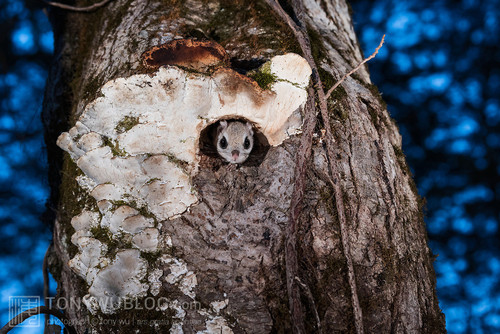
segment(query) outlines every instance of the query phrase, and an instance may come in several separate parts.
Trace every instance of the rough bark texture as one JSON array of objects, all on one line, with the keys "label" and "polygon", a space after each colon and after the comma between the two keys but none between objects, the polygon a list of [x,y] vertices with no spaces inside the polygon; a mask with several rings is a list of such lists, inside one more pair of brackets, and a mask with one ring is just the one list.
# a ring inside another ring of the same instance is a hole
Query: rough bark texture
[{"label": "rough bark texture", "polygon": [[[175,321],[187,334],[199,331],[246,333],[289,333],[291,329],[285,273],[285,237],[294,182],[294,170],[300,137],[293,137],[277,147],[271,147],[261,165],[237,168],[201,168],[193,180],[202,202],[177,218],[161,222],[161,231],[173,236],[170,255],[182,260],[196,276],[195,300],[202,308],[186,308],[182,320],[169,309],[151,312],[123,311],[113,315],[89,315],[85,307],[66,310],[80,334],[90,327],[100,332],[130,333],[132,328],[144,333],[170,329]],[[243,71],[253,68],[275,55],[301,51],[291,31],[262,1],[167,1],[117,0],[91,14],[69,13],[57,9],[52,11],[56,40],[56,56],[47,87],[43,117],[47,128],[46,140],[51,163],[52,203],[57,217],[54,229],[55,252],[52,259],[52,272],[59,283],[58,296],[78,299],[87,293],[88,287],[66,264],[77,251],[69,241],[74,231],[69,222],[85,208],[96,208],[95,202],[75,181],[78,171],[74,163],[55,146],[57,136],[74,124],[86,104],[98,96],[99,88],[109,80],[146,72],[140,62],[140,55],[149,48],[177,37],[192,37],[213,39],[222,45],[230,56],[233,67]],[[369,333],[444,333],[444,317],[439,308],[435,290],[435,279],[422,211],[423,203],[417,192],[401,149],[401,137],[376,88],[370,83],[367,71],[362,69],[337,88],[328,101],[330,120],[337,145],[336,165],[339,172],[348,225],[348,237],[365,331]],[[298,230],[299,278],[310,290],[314,299],[314,307],[302,289],[307,332],[318,331],[313,306],[319,315],[323,333],[354,333],[352,302],[347,271],[325,149],[321,141],[313,143],[312,158],[308,165],[305,193]],[[326,89],[362,60],[347,5],[344,1],[304,1],[304,18],[312,44],[313,54]],[[175,286],[163,280],[160,295],[180,303],[194,302]],[[156,327],[136,322],[120,325],[105,319],[169,319]],[[228,300],[227,306],[218,312],[210,303]],[[168,274],[170,269],[155,257],[151,262]]]}]

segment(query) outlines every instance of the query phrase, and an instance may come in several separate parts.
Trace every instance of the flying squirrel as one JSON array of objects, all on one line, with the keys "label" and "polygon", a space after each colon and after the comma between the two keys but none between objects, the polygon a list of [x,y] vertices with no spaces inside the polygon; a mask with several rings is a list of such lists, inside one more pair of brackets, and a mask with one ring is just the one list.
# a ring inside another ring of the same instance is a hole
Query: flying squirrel
[{"label": "flying squirrel", "polygon": [[254,132],[251,123],[239,121],[231,121],[221,120],[217,130],[217,139],[216,146],[218,154],[227,161],[232,164],[241,164],[247,160],[254,146]]}]

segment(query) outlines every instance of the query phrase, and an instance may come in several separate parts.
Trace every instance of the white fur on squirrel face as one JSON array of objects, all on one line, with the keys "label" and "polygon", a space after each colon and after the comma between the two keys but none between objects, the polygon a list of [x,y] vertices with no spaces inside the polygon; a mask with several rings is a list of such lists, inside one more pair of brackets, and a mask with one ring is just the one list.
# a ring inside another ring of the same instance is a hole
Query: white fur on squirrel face
[{"label": "white fur on squirrel face", "polygon": [[[252,126],[249,122],[233,122],[221,121],[219,126],[216,145],[218,154],[228,162],[236,164],[241,164],[248,158],[253,148],[254,142],[254,137]],[[226,146],[223,148],[220,141],[224,139]],[[245,148],[245,140],[248,144],[249,147]],[[233,152],[237,152],[237,154],[233,156]]]}]

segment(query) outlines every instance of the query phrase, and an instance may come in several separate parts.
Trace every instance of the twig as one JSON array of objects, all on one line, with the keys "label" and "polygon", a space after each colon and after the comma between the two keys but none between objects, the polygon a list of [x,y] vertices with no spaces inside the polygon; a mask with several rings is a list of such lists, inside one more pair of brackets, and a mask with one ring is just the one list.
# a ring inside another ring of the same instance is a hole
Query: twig
[{"label": "twig", "polygon": [[54,316],[60,319],[65,325],[65,327],[70,334],[76,334],[76,331],[72,327],[68,325],[68,320],[64,314],[56,309],[52,309],[48,307],[44,306],[40,306],[33,308],[29,309],[17,315],[12,319],[3,327],[0,330],[0,334],[5,334],[7,333],[27,319],[32,316],[42,314],[49,314]]},{"label": "twig", "polygon": [[361,68],[361,66],[373,58],[377,55],[379,50],[382,46],[384,42],[385,38],[385,33],[382,37],[381,41],[378,46],[372,54],[367,58],[366,58],[360,63],[352,70],[348,73],[346,74],[337,82],[329,89],[325,96],[326,99],[328,99],[333,91],[348,77],[354,73]]},{"label": "twig", "polygon": [[101,7],[102,7],[108,3],[113,0],[104,0],[102,1],[86,7],[77,7],[60,3],[58,2],[54,2],[45,0],[41,0],[45,3],[50,6],[51,6],[71,11],[80,12],[91,12]]}]

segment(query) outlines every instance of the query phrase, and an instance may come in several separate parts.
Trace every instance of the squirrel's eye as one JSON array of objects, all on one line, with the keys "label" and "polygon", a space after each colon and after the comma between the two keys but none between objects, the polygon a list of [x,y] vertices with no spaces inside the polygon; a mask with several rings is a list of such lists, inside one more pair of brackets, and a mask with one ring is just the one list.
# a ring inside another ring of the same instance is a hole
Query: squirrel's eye
[{"label": "squirrel's eye", "polygon": [[228,144],[227,145],[227,141],[225,137],[222,137],[219,142],[219,144],[220,148],[225,149],[226,149]]},{"label": "squirrel's eye", "polygon": [[244,149],[249,149],[250,145],[250,142],[247,136],[244,141]]}]

